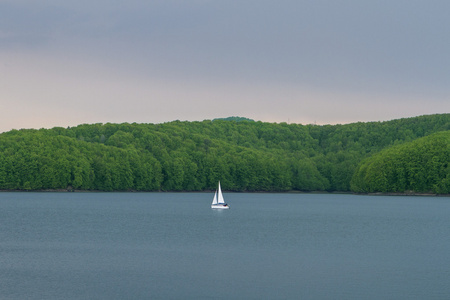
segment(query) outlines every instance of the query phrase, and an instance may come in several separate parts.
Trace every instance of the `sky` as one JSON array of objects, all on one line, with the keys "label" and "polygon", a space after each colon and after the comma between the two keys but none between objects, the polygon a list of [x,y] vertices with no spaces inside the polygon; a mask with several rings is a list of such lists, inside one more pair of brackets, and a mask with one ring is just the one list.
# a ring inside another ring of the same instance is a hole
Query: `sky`
[{"label": "sky", "polygon": [[124,0],[0,0],[0,132],[24,128],[45,128],[74,126],[85,123],[159,123],[177,120],[197,121],[232,116],[239,116],[267,122],[331,124],[390,120],[429,114],[450,113],[450,17],[450,0],[380,0],[372,1],[350,0],[158,0],[152,1]]}]

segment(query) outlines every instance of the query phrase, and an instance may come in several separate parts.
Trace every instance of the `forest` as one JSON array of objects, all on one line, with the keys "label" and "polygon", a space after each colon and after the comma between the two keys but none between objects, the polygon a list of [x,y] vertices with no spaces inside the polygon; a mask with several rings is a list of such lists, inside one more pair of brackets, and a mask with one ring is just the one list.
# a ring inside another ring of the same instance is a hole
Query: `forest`
[{"label": "forest", "polygon": [[401,145],[388,148],[364,160],[358,167],[351,183],[353,191],[360,192],[402,192],[406,191],[425,192],[431,192],[441,194],[450,194],[450,131],[439,132]]},{"label": "forest", "polygon": [[439,194],[450,194],[450,114],[437,114],[379,122],[363,122],[341,125],[308,125],[261,122],[239,117],[192,122],[176,121],[158,124],[123,123],[119,124],[86,124],[65,128],[13,130],[0,134],[0,190],[65,190],[110,191],[205,191],[215,189],[219,179],[225,191],[256,192],[318,191],[370,193],[381,192],[419,192]]}]

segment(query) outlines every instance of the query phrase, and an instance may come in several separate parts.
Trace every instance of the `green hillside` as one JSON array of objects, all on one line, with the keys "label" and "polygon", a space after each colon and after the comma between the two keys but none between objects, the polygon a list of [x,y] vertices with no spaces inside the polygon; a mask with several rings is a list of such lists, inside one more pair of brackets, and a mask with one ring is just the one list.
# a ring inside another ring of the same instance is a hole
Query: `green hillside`
[{"label": "green hillside", "polygon": [[433,134],[429,136],[418,139],[411,142],[385,149],[362,162],[355,172],[352,182],[352,190],[359,192],[403,192],[408,191],[442,193],[450,193],[450,131],[446,131]]},{"label": "green hillside", "polygon": [[225,190],[238,191],[350,191],[350,183],[359,164],[366,158],[372,156],[386,148],[410,142],[437,132],[450,130],[450,114],[440,114],[382,122],[357,123],[344,125],[327,125],[323,126],[257,122],[237,117],[229,119],[206,120],[201,122],[183,122],[177,121],[160,124],[84,124],[76,127],[33,130],[13,130],[0,135],[0,190],[38,190],[69,189],[115,191],[198,191],[214,189],[220,179]]}]

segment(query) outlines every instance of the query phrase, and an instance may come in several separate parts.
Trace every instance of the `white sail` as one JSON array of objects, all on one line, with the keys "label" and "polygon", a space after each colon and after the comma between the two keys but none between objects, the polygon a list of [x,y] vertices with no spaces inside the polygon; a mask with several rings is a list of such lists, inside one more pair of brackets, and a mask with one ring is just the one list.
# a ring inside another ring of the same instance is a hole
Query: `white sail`
[{"label": "white sail", "polygon": [[213,200],[212,205],[214,205],[218,203],[217,198],[217,190],[214,195],[214,196]]},{"label": "white sail", "polygon": [[217,195],[218,193],[218,197],[217,201],[219,204],[223,204],[225,203],[221,189],[220,182],[219,180],[218,190]]},{"label": "white sail", "polygon": [[214,196],[213,201],[211,205],[211,208],[216,209],[229,209],[229,208],[228,204],[225,203],[221,189],[220,182],[219,180],[218,188],[215,193]]}]

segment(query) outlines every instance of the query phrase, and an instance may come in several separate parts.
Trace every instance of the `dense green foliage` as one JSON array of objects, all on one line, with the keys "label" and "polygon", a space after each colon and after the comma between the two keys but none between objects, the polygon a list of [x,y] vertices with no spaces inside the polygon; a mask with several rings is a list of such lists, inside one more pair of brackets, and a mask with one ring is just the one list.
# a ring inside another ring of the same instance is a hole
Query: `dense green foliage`
[{"label": "dense green foliage", "polygon": [[220,179],[225,190],[242,191],[350,191],[350,183],[357,167],[364,159],[388,147],[405,143],[437,132],[450,130],[450,113],[382,122],[358,123],[343,125],[327,125],[323,126],[256,122],[239,118],[238,122],[234,120],[207,120],[200,122],[183,122],[177,121],[161,124],[86,124],[75,127],[32,130],[13,130],[0,135],[0,189],[21,190],[70,189],[117,191],[135,190],[140,191],[197,191],[214,189]]},{"label": "dense green foliage", "polygon": [[443,193],[450,193],[450,131],[445,131],[415,140],[411,142],[389,148],[382,151],[363,161],[356,171],[352,181],[352,190],[359,192],[403,192],[407,191]]}]

